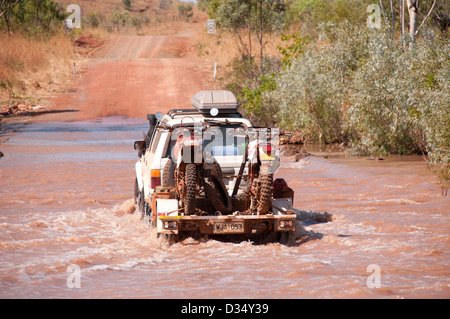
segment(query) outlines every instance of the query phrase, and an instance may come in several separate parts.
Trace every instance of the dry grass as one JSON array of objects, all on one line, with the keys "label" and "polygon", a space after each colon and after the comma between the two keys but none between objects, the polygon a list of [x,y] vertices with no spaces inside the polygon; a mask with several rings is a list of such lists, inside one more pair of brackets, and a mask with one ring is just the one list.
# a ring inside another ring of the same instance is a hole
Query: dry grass
[{"label": "dry grass", "polygon": [[[199,57],[210,62],[212,65],[217,61],[218,71],[223,71],[234,58],[241,57],[240,46],[236,37],[232,33],[218,32],[215,34],[208,34],[206,28],[205,24],[208,18],[207,15],[201,12],[195,12],[194,16],[198,20],[195,31],[195,35],[192,39],[197,57]],[[276,47],[285,45],[281,39],[281,34],[277,33],[265,34],[264,39],[263,54],[273,57],[281,57],[280,50]],[[256,62],[259,63],[259,53],[260,47],[257,38],[253,35],[251,39],[252,54],[254,57]],[[248,34],[243,33],[243,37],[248,45]]]},{"label": "dry grass", "polygon": [[[234,58],[240,56],[241,52],[239,50],[239,44],[235,36],[229,33],[224,33],[208,34],[202,25],[202,30],[199,31],[194,39],[197,45],[197,50],[200,57],[213,60],[221,65],[227,65]],[[276,39],[271,38],[267,39],[266,47],[264,49],[264,53],[270,55],[277,54],[276,45]],[[259,45],[256,38],[252,36],[252,55],[256,57],[259,56]]]},{"label": "dry grass", "polygon": [[[216,89],[222,89],[223,82],[218,78],[222,78],[225,74],[231,71],[230,65],[233,59],[241,57],[241,53],[239,49],[239,43],[235,36],[230,33],[225,33],[219,32],[215,34],[208,34],[204,25],[206,19],[199,23],[199,28],[192,40],[195,47],[193,51],[196,57],[208,62],[211,66],[212,71],[215,63],[217,63],[217,68],[216,72],[217,79],[210,78],[208,85]],[[280,51],[278,50],[277,46],[283,46],[284,44],[281,40],[281,34],[275,34],[266,35],[264,42],[264,49],[263,54],[273,57],[281,57]],[[259,43],[254,35],[251,40],[252,44],[252,53],[255,63],[259,65]]]},{"label": "dry grass", "polygon": [[76,55],[71,41],[63,34],[58,34],[45,41],[24,38],[21,34],[16,34],[9,36],[2,34],[0,38],[1,43],[0,50],[0,100],[2,104],[15,99],[20,99],[33,97],[48,96],[51,92],[55,91],[55,85],[63,85],[69,78],[71,67],[71,61]]},{"label": "dry grass", "polygon": [[43,48],[38,41],[28,40],[19,35],[12,36],[2,35],[0,38],[2,45],[0,49],[0,82],[2,83],[2,87],[7,86],[12,87],[12,86],[16,87],[21,85],[20,74],[26,72],[35,72],[42,67],[46,65],[47,61],[45,57]]}]

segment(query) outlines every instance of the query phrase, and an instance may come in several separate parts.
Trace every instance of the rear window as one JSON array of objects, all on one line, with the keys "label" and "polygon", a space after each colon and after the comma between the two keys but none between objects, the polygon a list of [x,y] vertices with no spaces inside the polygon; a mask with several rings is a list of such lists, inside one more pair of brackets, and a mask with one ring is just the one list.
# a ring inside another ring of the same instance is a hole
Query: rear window
[{"label": "rear window", "polygon": [[[218,125],[216,126],[212,126],[203,132],[202,145],[203,150],[210,153],[214,156],[241,156],[245,153],[246,142],[244,134],[244,128],[239,125]],[[175,144],[180,135],[180,130],[173,130],[166,152],[165,157],[171,157],[175,146]]]},{"label": "rear window", "polygon": [[203,147],[214,156],[235,156],[244,154],[246,142],[245,141],[244,131],[243,127],[236,125],[232,126],[226,126],[210,127],[210,132],[206,131],[204,135],[204,140]]}]

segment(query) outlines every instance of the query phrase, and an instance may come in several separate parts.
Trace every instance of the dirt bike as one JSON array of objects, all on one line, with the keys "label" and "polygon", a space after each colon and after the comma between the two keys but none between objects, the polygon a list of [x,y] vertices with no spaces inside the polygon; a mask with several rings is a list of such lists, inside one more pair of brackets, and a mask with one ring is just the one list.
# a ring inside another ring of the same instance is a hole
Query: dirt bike
[{"label": "dirt bike", "polygon": [[273,187],[273,174],[278,167],[274,168],[274,163],[276,165],[275,148],[272,155],[272,142],[270,133],[270,129],[258,129],[256,135],[253,141],[249,143],[249,159],[250,163],[249,167],[250,181],[250,190],[251,194],[250,201],[250,210],[254,211],[258,214],[266,214],[270,211],[272,203]]},{"label": "dirt bike", "polygon": [[229,214],[231,211],[231,199],[228,194],[222,179],[222,174],[220,166],[216,160],[210,154],[203,151],[202,142],[202,134],[206,127],[197,128],[184,128],[184,132],[178,134],[178,138],[173,149],[173,154],[174,162],[171,158],[166,164],[163,171],[163,186],[175,187],[177,195],[186,215],[192,215],[199,212],[197,205],[197,198],[204,193],[216,211],[221,214]]},{"label": "dirt bike", "polygon": [[[272,209],[272,198],[274,190],[273,175],[279,167],[278,144],[278,130],[268,128],[260,129],[254,130],[248,132],[248,144],[245,156],[246,157],[244,163],[248,161],[249,183],[250,187],[248,192],[250,196],[250,212],[258,214],[266,214]],[[236,185],[233,194],[233,196],[236,192]],[[240,174],[243,174],[241,169]]]}]

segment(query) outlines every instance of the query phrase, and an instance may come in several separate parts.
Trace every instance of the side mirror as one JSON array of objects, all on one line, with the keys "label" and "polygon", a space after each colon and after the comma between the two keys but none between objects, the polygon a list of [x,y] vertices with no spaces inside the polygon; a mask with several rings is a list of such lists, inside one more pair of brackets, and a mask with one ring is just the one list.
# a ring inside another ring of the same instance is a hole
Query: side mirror
[{"label": "side mirror", "polygon": [[155,115],[155,116],[157,120],[161,120],[164,116],[161,112],[157,112]]},{"label": "side mirror", "polygon": [[145,149],[145,141],[135,141],[134,144],[134,149],[140,151],[146,150]]}]

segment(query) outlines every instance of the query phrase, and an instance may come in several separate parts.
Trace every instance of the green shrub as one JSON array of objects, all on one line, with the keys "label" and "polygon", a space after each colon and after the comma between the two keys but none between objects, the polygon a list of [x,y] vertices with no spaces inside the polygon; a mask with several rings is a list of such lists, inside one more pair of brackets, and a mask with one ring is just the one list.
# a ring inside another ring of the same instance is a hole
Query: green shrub
[{"label": "green shrub", "polygon": [[132,10],[131,9],[131,0],[122,0],[122,1],[124,5],[124,9],[128,11]]},{"label": "green shrub", "polygon": [[327,24],[320,27],[322,44],[320,50],[315,46],[310,47],[274,78],[274,89],[262,93],[260,99],[273,103],[271,116],[277,119],[278,125],[299,131],[306,137],[323,142],[347,142],[353,154],[427,154],[431,163],[450,163],[450,105],[450,80],[450,52],[449,39],[430,32],[422,36],[411,49],[405,49],[393,40],[388,29],[374,29],[357,27],[347,23],[336,24]]},{"label": "green shrub", "polygon": [[[23,0],[10,7],[11,11],[3,12],[0,18],[0,30],[4,30],[13,32],[17,32],[33,37],[48,39],[53,34],[61,30],[63,25],[63,21],[66,16],[65,12],[61,5],[54,1],[48,0]],[[6,19],[6,15],[8,15],[8,19]],[[8,21],[8,25],[6,24],[6,20]]]},{"label": "green shrub", "polygon": [[178,4],[177,9],[180,16],[186,20],[187,20],[193,17],[193,8],[192,4],[188,3],[180,3],[182,4]]},{"label": "green shrub", "polygon": [[93,28],[97,28],[105,23],[105,18],[103,14],[99,12],[95,12],[97,13],[89,13],[84,16],[83,16],[82,20],[83,26],[91,27]]},{"label": "green shrub", "polygon": [[121,27],[125,27],[127,25],[130,16],[128,11],[122,11],[124,12],[117,11],[113,11],[110,17],[110,21],[112,24],[114,29],[120,30]]}]

